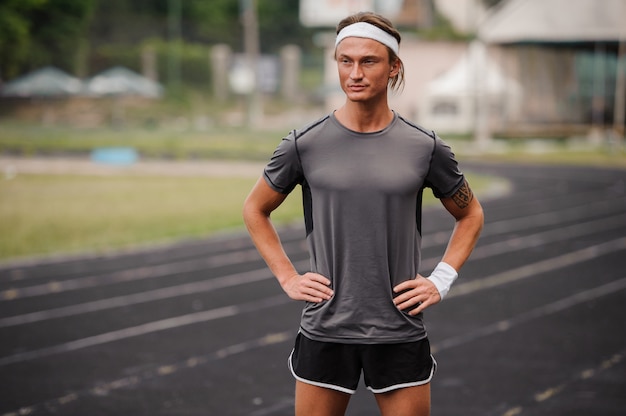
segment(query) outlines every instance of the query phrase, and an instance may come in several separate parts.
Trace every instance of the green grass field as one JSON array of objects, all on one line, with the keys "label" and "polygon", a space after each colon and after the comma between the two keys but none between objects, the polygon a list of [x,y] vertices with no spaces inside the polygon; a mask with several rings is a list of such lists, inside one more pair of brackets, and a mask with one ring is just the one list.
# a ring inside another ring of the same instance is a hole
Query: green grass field
[{"label": "green grass field", "polygon": [[203,130],[177,127],[173,125],[156,129],[135,127],[115,129],[111,128],[80,129],[57,126],[28,125],[21,123],[9,123],[5,122],[0,125],[0,154],[11,154],[23,156],[42,155],[75,155],[87,154],[96,148],[125,146],[135,148],[144,158],[155,158],[184,159],[190,158],[201,159],[229,159],[266,160],[275,146],[288,131],[287,129],[261,130],[254,131],[239,127],[222,127]]},{"label": "green grass field", "polygon": [[[195,177],[139,176],[37,175],[19,174],[10,180],[4,179],[0,184],[0,260],[28,256],[83,252],[96,252],[158,242],[204,237],[217,233],[244,230],[241,214],[243,201],[256,180],[252,178],[217,178]],[[300,191],[297,187],[294,192],[273,214],[273,220],[278,224],[302,222],[302,205]],[[479,193],[491,183],[491,178],[471,176],[472,187]],[[436,203],[431,193],[426,191],[425,204]]]},{"label": "green grass field", "polygon": [[[242,229],[241,210],[243,201],[256,180],[243,178],[173,177],[159,176],[69,176],[20,174],[10,180],[1,180],[0,188],[0,258],[4,259],[31,255],[105,250],[164,240],[199,237],[222,231]],[[287,200],[273,216],[278,222],[286,222],[298,217],[302,209],[298,196]]]}]

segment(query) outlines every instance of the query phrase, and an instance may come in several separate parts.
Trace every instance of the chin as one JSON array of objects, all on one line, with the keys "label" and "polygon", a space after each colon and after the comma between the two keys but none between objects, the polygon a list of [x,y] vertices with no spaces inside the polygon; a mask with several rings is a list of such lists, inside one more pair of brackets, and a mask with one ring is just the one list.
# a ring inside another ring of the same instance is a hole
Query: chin
[{"label": "chin", "polygon": [[355,92],[348,91],[344,93],[346,93],[346,97],[350,100],[356,102],[366,101],[370,99],[371,97],[367,94],[365,94],[362,92],[355,93]]}]

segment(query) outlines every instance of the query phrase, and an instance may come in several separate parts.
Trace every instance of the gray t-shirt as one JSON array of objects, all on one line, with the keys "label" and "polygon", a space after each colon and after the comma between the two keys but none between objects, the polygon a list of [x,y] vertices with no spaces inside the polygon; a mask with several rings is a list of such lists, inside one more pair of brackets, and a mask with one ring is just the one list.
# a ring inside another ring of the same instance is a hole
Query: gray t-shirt
[{"label": "gray t-shirt", "polygon": [[395,114],[392,122],[383,130],[371,133],[359,133],[346,128],[331,114],[300,130],[295,130],[282,140],[264,171],[265,181],[277,192],[290,193],[298,183],[302,186],[306,232],[311,261],[311,270],[330,279],[334,295],[330,300],[319,303],[307,303],[302,313],[301,330],[309,338],[320,341],[351,343],[391,343],[417,341],[427,336],[421,314],[413,318],[393,304],[393,287],[402,282],[416,277],[420,263],[422,191],[429,186],[438,198],[452,196],[462,184],[464,179],[451,150],[434,132],[425,130]]}]

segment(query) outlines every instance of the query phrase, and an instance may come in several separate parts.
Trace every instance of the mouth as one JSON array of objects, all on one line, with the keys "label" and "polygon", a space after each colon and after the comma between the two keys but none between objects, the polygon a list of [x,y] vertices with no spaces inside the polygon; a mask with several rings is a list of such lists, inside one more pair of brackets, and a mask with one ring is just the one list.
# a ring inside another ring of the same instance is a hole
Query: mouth
[{"label": "mouth", "polygon": [[365,85],[359,84],[351,84],[353,85],[348,85],[348,89],[356,92],[364,90],[366,87]]}]

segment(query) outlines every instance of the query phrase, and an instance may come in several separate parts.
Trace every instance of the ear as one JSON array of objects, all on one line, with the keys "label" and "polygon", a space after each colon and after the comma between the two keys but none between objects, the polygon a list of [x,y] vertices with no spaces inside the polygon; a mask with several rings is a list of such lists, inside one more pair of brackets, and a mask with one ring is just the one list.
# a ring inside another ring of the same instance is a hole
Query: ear
[{"label": "ear", "polygon": [[400,70],[400,60],[398,59],[394,59],[391,64],[390,72],[389,74],[389,78],[393,78],[393,77],[397,76]]}]

